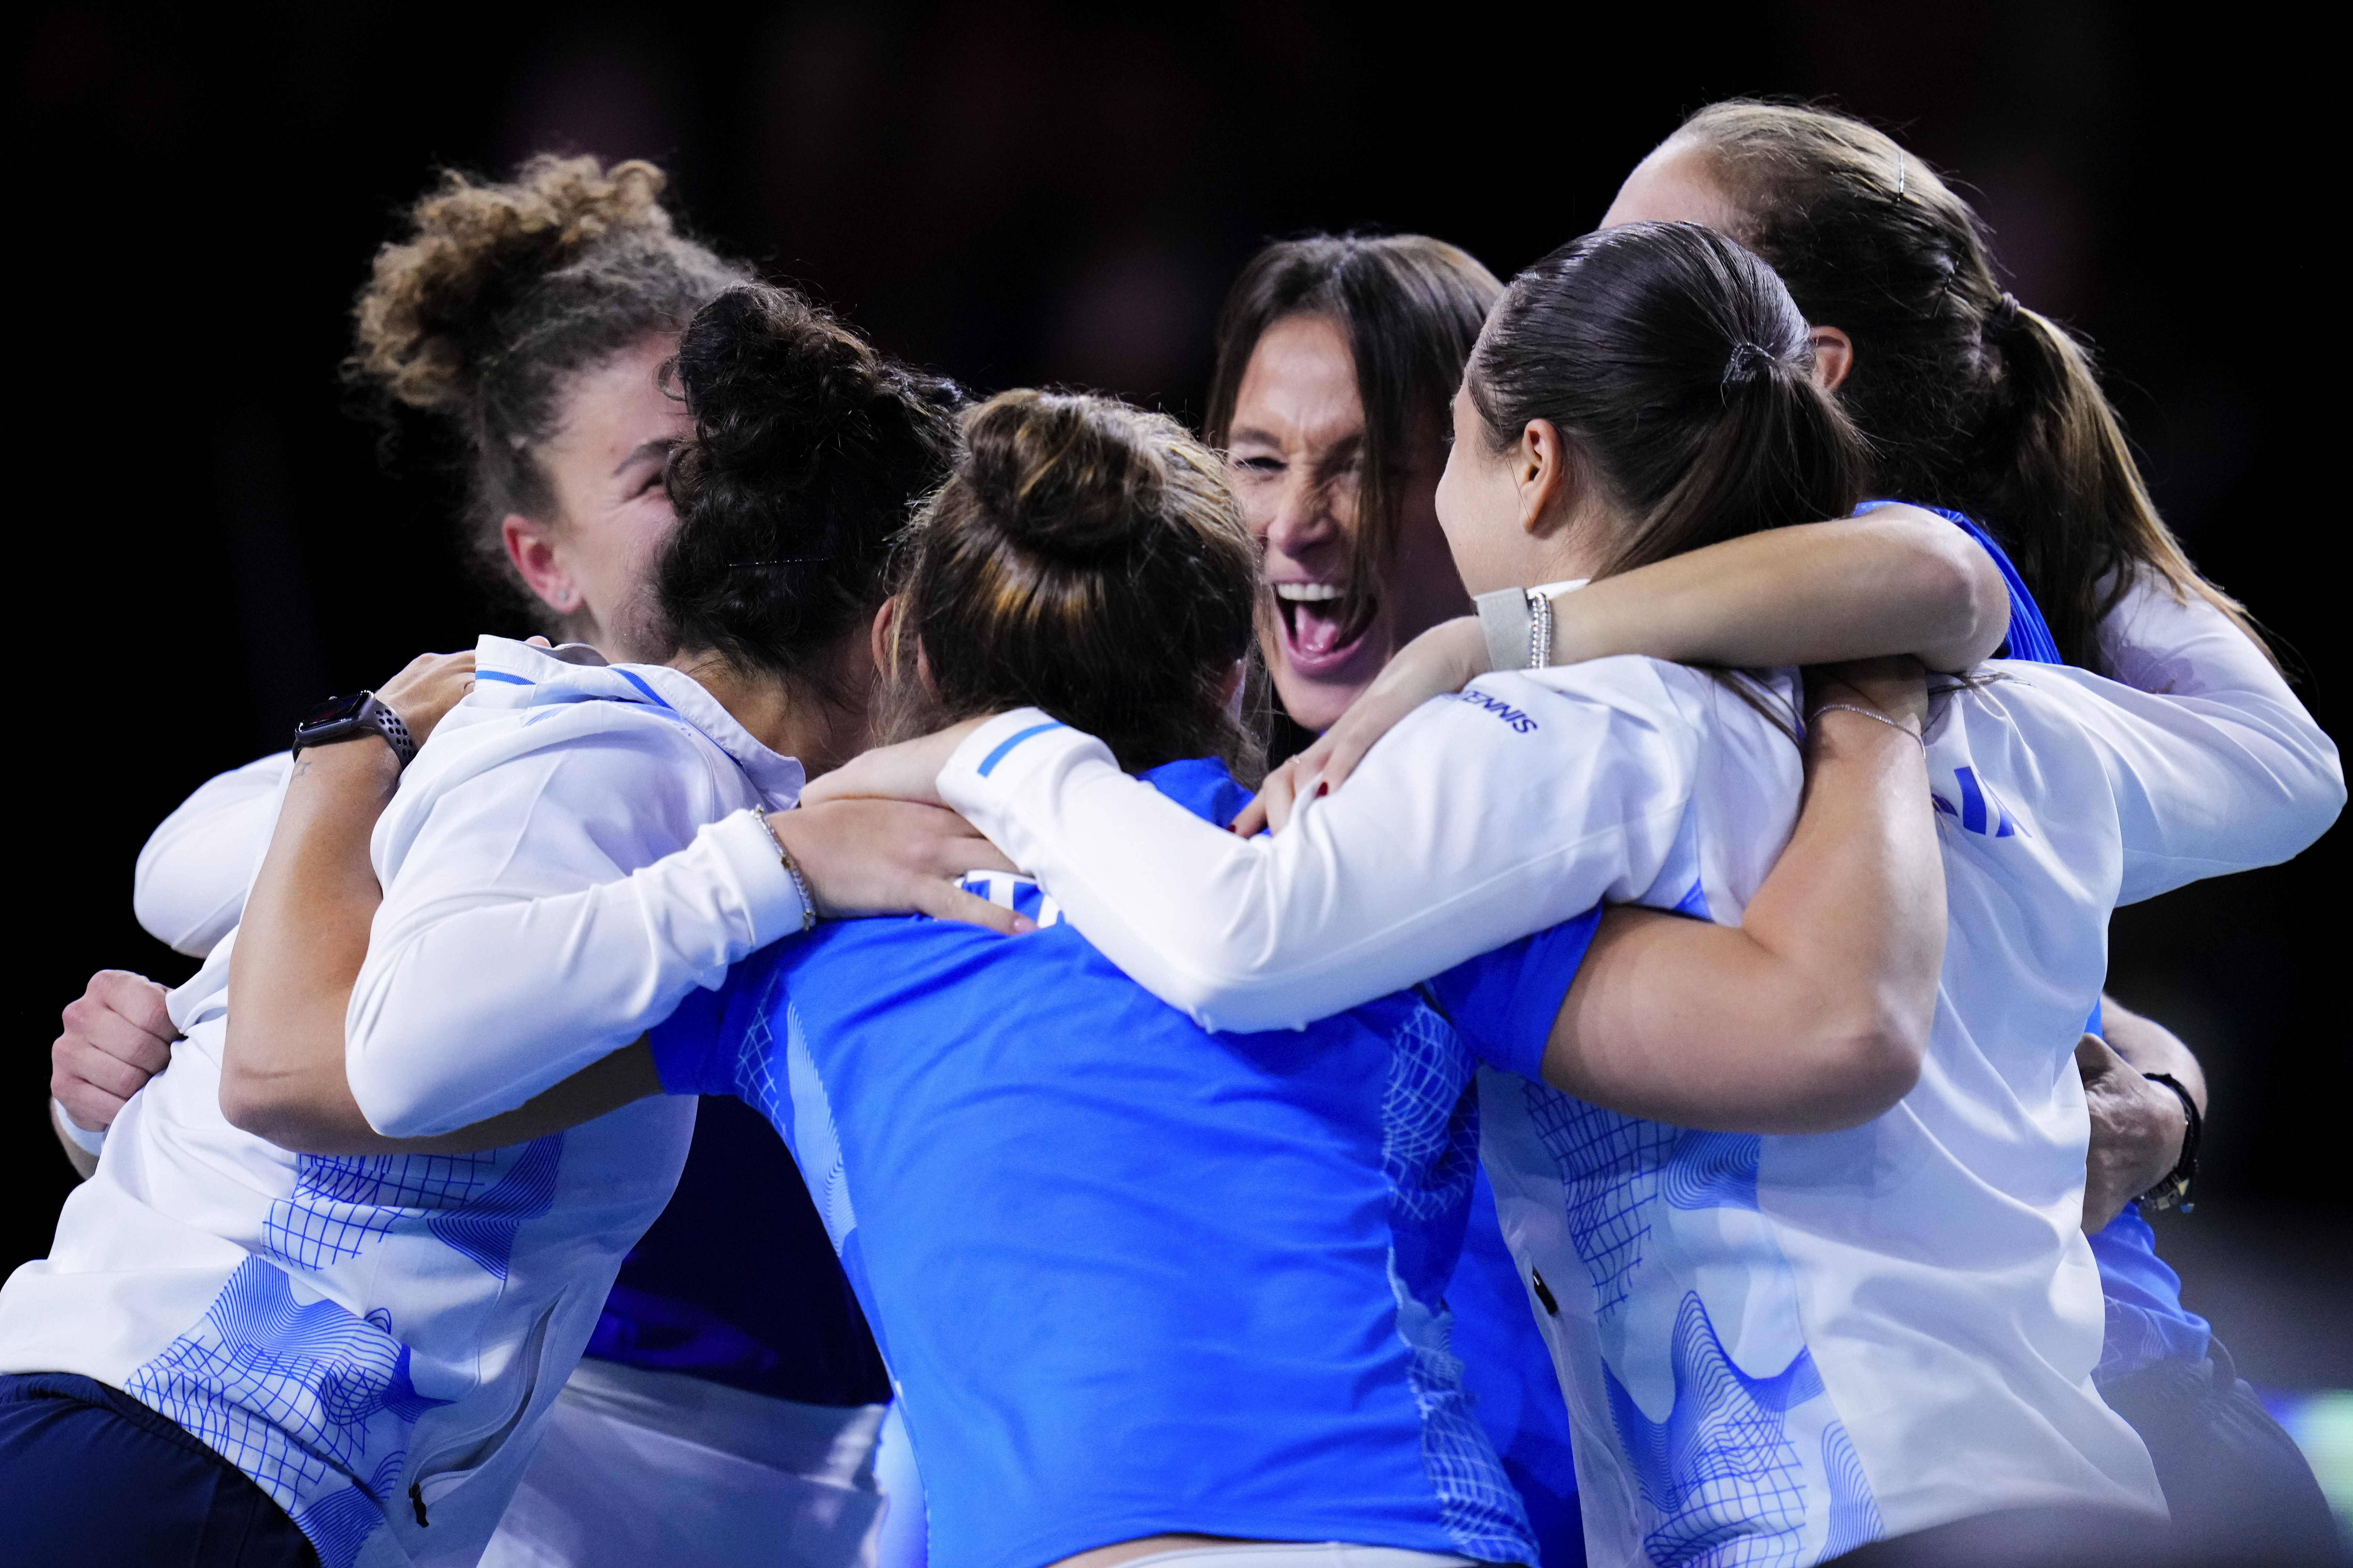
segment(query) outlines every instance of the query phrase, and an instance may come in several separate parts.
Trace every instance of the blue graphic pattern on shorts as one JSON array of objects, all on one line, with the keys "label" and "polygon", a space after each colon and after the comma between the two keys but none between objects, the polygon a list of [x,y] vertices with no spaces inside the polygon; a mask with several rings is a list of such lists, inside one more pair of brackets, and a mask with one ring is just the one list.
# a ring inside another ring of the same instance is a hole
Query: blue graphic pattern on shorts
[{"label": "blue graphic pattern on shorts", "polygon": [[1672,1343],[1673,1405],[1665,1420],[1652,1423],[1607,1366],[1603,1370],[1620,1443],[1655,1519],[1644,1540],[1646,1554],[1658,1568],[1788,1568],[1798,1563],[1808,1503],[1804,1466],[1787,1431],[1788,1411],[1825,1393],[1809,1352],[1801,1350],[1779,1373],[1752,1378],[1731,1361],[1696,1293],[1686,1293],[1677,1316]]},{"label": "blue graphic pattern on shorts", "polygon": [[299,1268],[321,1269],[354,1256],[396,1227],[406,1215],[442,1211],[465,1205],[498,1176],[497,1152],[472,1154],[337,1157],[298,1155],[293,1194],[272,1204],[263,1227],[263,1255]]},{"label": "blue graphic pattern on shorts", "polygon": [[[127,1379],[126,1391],[202,1440],[256,1482],[303,1528],[328,1568],[348,1568],[369,1534],[384,1524],[382,1507],[399,1471],[409,1431],[421,1414],[443,1403],[419,1394],[409,1379],[409,1348],[394,1337],[388,1315],[379,1310],[363,1320],[330,1300],[298,1305],[286,1272],[255,1257],[234,1271],[199,1324]],[[357,1489],[368,1507],[337,1498]]]}]

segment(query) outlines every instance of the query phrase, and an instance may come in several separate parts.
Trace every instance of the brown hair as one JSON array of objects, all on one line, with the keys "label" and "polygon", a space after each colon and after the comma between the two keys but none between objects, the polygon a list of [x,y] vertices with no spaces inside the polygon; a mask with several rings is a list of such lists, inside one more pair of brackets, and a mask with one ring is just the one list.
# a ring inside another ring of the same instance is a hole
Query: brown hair
[{"label": "brown hair", "polygon": [[[1408,473],[1417,441],[1443,439],[1451,403],[1486,315],[1503,291],[1502,283],[1467,251],[1425,236],[1316,236],[1270,244],[1247,265],[1229,292],[1219,322],[1204,432],[1209,447],[1227,448],[1240,387],[1258,342],[1276,322],[1296,316],[1326,316],[1337,323],[1349,342],[1366,420],[1363,468],[1343,618],[1363,610],[1397,544]],[[1356,572],[1353,563],[1371,563],[1376,572]]]},{"label": "brown hair", "polygon": [[1995,279],[1985,226],[1973,209],[1926,164],[1872,125],[1828,110],[1736,100],[1700,109],[1668,141],[1700,148],[1726,195],[1744,216],[1739,238],[1777,268],[1809,321],[1848,332],[1857,355],[1838,395],[1874,449],[1873,489],[1894,499],[1950,508],[1971,515],[2001,540],[2044,612],[2063,658],[2084,668],[2102,668],[2096,628],[2140,574],[2155,578],[2178,598],[2198,594],[2248,627],[2241,607],[2200,576],[2155,509],[2085,346],[2059,324],[2019,304]]},{"label": "brown hair", "polygon": [[550,521],[554,500],[538,454],[554,432],[567,381],[654,334],[678,333],[701,305],[750,274],[677,232],[660,200],[667,176],[652,163],[541,154],[525,161],[508,183],[485,183],[451,170],[409,210],[406,235],[382,247],[354,308],[355,345],[343,368],[346,379],[385,401],[435,416],[456,437],[466,482],[469,548],[491,576],[522,593],[500,539],[499,521],[510,511]]},{"label": "brown hair", "polygon": [[902,699],[913,685],[912,644],[919,643],[930,674],[929,719],[944,721],[1028,704],[1102,739],[1131,773],[1188,756],[1220,755],[1249,785],[1263,769],[1256,743],[1229,714],[1224,689],[1234,665],[1252,650],[1257,555],[1216,455],[1171,419],[1099,396],[1010,390],[965,416],[965,454],[906,535],[901,549],[899,642],[890,674]]}]

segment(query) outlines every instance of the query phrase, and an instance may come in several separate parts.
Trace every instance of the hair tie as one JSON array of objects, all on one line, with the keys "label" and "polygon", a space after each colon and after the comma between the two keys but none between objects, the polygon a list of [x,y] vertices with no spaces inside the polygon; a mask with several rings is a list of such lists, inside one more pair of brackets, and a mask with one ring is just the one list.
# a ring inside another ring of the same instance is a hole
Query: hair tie
[{"label": "hair tie", "polygon": [[1722,388],[1727,389],[1736,384],[1745,384],[1756,379],[1777,362],[1768,351],[1753,342],[1742,341],[1735,346],[1724,370],[1721,384]]},{"label": "hair tie", "polygon": [[1985,336],[1996,341],[2007,340],[2020,330],[2021,307],[2013,294],[2004,290],[1994,307],[1987,315],[1982,331]]}]

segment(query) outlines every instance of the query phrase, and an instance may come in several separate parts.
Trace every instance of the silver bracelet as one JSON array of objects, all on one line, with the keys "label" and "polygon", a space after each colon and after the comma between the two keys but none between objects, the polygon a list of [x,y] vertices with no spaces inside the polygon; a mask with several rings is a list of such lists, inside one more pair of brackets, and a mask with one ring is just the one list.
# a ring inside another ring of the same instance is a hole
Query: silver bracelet
[{"label": "silver bracelet", "polygon": [[1887,716],[1856,705],[1832,702],[1820,705],[1808,715],[1809,726],[1825,711],[1835,710],[1857,714],[1887,725],[1912,739],[1926,750],[1925,737]]},{"label": "silver bracelet", "polygon": [[818,918],[810,888],[799,868],[768,823],[764,806],[754,805],[753,809],[756,818],[778,852],[780,862],[793,882],[803,906],[801,931],[805,934],[814,928]]},{"label": "silver bracelet", "polygon": [[1549,595],[1538,590],[1513,587],[1477,595],[1473,601],[1487,649],[1490,670],[1535,669],[1549,666],[1554,636],[1554,608]]},{"label": "silver bracelet", "polygon": [[1549,666],[1554,633],[1554,608],[1550,596],[1536,589],[1525,591],[1531,621],[1526,666],[1528,669],[1540,669]]}]

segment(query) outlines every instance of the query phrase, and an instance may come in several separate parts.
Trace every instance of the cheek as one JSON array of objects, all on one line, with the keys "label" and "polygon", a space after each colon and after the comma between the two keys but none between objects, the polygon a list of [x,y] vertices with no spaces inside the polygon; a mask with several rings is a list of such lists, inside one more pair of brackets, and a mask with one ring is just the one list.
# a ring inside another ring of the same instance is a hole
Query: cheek
[{"label": "cheek", "polygon": [[1238,475],[1231,478],[1231,489],[1246,527],[1253,539],[1263,547],[1279,508],[1279,486],[1264,477]]}]

